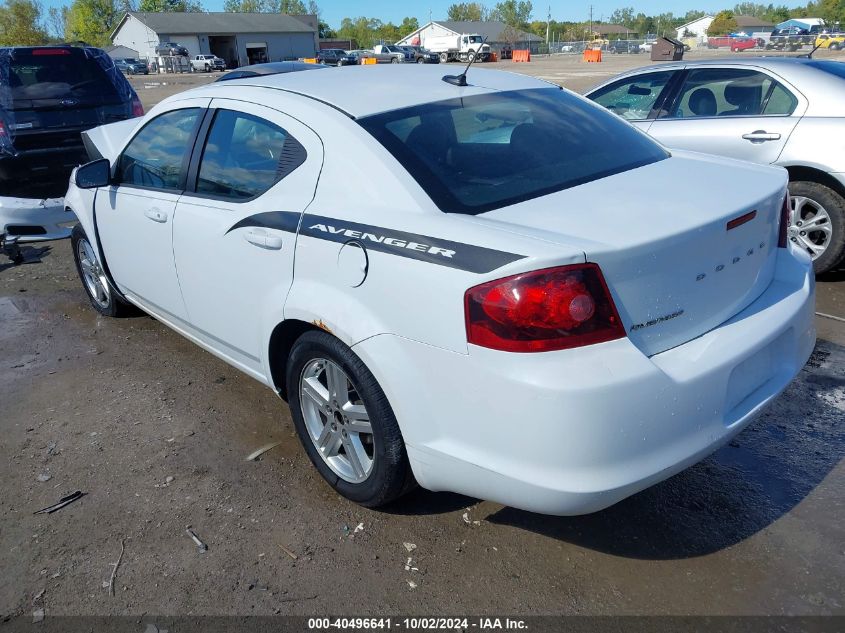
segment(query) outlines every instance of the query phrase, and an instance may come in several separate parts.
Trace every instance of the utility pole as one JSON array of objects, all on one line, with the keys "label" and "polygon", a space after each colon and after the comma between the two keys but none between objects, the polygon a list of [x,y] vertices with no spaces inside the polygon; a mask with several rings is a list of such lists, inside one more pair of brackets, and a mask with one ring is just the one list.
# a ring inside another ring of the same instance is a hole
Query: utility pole
[{"label": "utility pole", "polygon": [[589,5],[589,41],[592,41],[593,37],[593,5]]},{"label": "utility pole", "polygon": [[546,39],[547,47],[550,43],[550,32],[551,12],[551,8],[549,4],[548,12],[547,25]]}]

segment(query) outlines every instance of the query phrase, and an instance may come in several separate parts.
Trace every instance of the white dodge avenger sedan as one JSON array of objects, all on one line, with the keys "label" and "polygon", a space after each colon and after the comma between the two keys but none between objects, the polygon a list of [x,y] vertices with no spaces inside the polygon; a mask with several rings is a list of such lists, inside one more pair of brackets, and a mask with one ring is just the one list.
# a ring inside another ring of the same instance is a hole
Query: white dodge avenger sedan
[{"label": "white dodge avenger sedan", "polygon": [[135,306],[274,390],[288,401],[297,432],[314,466],[338,493],[365,506],[385,505],[413,486],[453,491],[547,514],[578,514],[600,510],[695,463],[737,434],[788,385],[814,349],[814,283],[810,258],[785,239],[789,205],[786,170],[679,151],[672,153],[623,120],[579,96],[530,77],[472,68],[464,78],[446,77],[439,66],[354,68],[216,83],[167,98],[139,120],[103,126],[87,133],[88,152],[99,158],[75,171],[66,200],[80,220],[72,241],[80,277],[96,311],[117,317]]}]

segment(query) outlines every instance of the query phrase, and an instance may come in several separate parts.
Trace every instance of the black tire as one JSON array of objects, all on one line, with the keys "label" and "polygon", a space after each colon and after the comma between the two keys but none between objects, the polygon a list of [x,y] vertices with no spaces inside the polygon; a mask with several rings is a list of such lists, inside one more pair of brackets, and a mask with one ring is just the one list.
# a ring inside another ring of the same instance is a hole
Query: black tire
[{"label": "black tire", "polygon": [[394,57],[391,59],[391,63],[394,64],[398,64],[399,62],[398,58]]},{"label": "black tire", "polygon": [[790,196],[803,196],[821,205],[830,217],[832,232],[828,246],[825,250],[813,263],[815,273],[819,274],[829,271],[842,261],[845,254],[845,199],[834,190],[822,184],[811,181],[792,181],[789,185]]},{"label": "black tire", "polygon": [[[296,430],[309,458],[320,474],[333,489],[346,498],[366,507],[379,507],[394,501],[415,485],[401,432],[392,409],[383,391],[370,371],[353,351],[334,336],[322,331],[308,331],[293,344],[287,363],[286,382],[289,404]],[[306,426],[300,396],[300,382],[303,371],[312,361],[319,358],[332,361],[344,371],[366,407],[373,430],[373,467],[366,479],[359,483],[351,483],[341,478],[328,466],[315,446]]]},{"label": "black tire", "polygon": [[118,318],[137,315],[139,311],[132,305],[127,303],[119,297],[116,291],[108,280],[104,281],[108,286],[107,301],[101,302],[94,296],[85,280],[80,259],[80,244],[84,242],[90,246],[90,241],[81,226],[77,224],[71,232],[71,242],[75,265],[83,287],[93,308],[99,313],[105,316]]},{"label": "black tire", "polygon": [[419,57],[416,61],[417,64],[422,64],[426,63],[426,59],[423,57]]}]

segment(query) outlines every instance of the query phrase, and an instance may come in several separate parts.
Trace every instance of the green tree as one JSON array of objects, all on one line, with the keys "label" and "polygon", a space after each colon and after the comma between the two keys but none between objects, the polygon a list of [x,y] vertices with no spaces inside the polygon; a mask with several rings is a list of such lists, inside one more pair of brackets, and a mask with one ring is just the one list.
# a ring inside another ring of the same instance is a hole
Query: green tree
[{"label": "green tree", "polygon": [[531,1],[505,0],[496,4],[490,14],[490,19],[500,21],[514,28],[526,29],[531,19],[533,8]]},{"label": "green tree", "polygon": [[380,38],[379,34],[383,26],[382,22],[375,18],[369,18],[361,16],[356,18],[351,18],[347,17],[342,20],[341,25],[337,32],[337,38],[356,40],[359,47],[366,48],[370,48]]},{"label": "green tree", "polygon": [[49,39],[46,30],[41,23],[42,9],[37,0],[5,0],[0,7],[0,46],[25,45],[37,45],[46,43]]},{"label": "green tree", "polygon": [[633,7],[625,7],[614,10],[609,20],[610,24],[622,25],[630,28],[634,21],[635,16]]},{"label": "green tree", "polygon": [[278,11],[279,13],[295,15],[302,15],[308,13],[305,4],[300,0],[279,0],[278,5]]},{"label": "green tree", "polygon": [[723,10],[717,14],[707,31],[707,35],[712,36],[719,36],[726,35],[737,30],[738,26],[735,18],[733,12],[727,10]]},{"label": "green tree", "polygon": [[276,8],[275,3],[270,0],[225,0],[223,7],[224,12],[247,13],[270,12],[275,12]]},{"label": "green tree", "polygon": [[459,21],[482,21],[486,20],[488,16],[488,12],[484,5],[478,2],[468,2],[464,3],[458,3],[450,5],[447,11],[448,20]]},{"label": "green tree", "polygon": [[405,17],[402,22],[399,26],[399,31],[400,37],[396,39],[401,39],[419,29],[420,28],[419,23],[416,17]]},{"label": "green tree", "polygon": [[66,30],[65,36],[69,40],[80,40],[92,45],[101,47],[110,45],[110,35],[117,23],[124,15],[123,6],[114,0],[74,0],[67,13]]},{"label": "green tree", "polygon": [[817,6],[818,15],[824,20],[826,24],[831,25],[845,21],[845,0],[820,0]]},{"label": "green tree", "polygon": [[194,0],[140,0],[139,10],[143,12],[201,12],[204,10],[201,4]]}]

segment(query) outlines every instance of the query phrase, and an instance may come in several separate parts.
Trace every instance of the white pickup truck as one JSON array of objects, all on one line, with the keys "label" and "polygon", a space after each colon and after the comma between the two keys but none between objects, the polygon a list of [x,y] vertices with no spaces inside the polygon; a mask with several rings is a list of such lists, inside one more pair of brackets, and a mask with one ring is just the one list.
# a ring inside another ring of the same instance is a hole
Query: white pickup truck
[{"label": "white pickup truck", "polygon": [[490,58],[491,50],[489,45],[485,44],[481,35],[475,34],[465,34],[461,35],[437,36],[426,37],[424,44],[427,49],[438,54],[442,63],[457,60],[465,62],[478,56],[480,61],[486,61]]},{"label": "white pickup truck", "polygon": [[198,55],[191,59],[191,64],[194,71],[209,72],[216,70],[222,71],[226,69],[226,64],[224,60],[214,55]]}]

